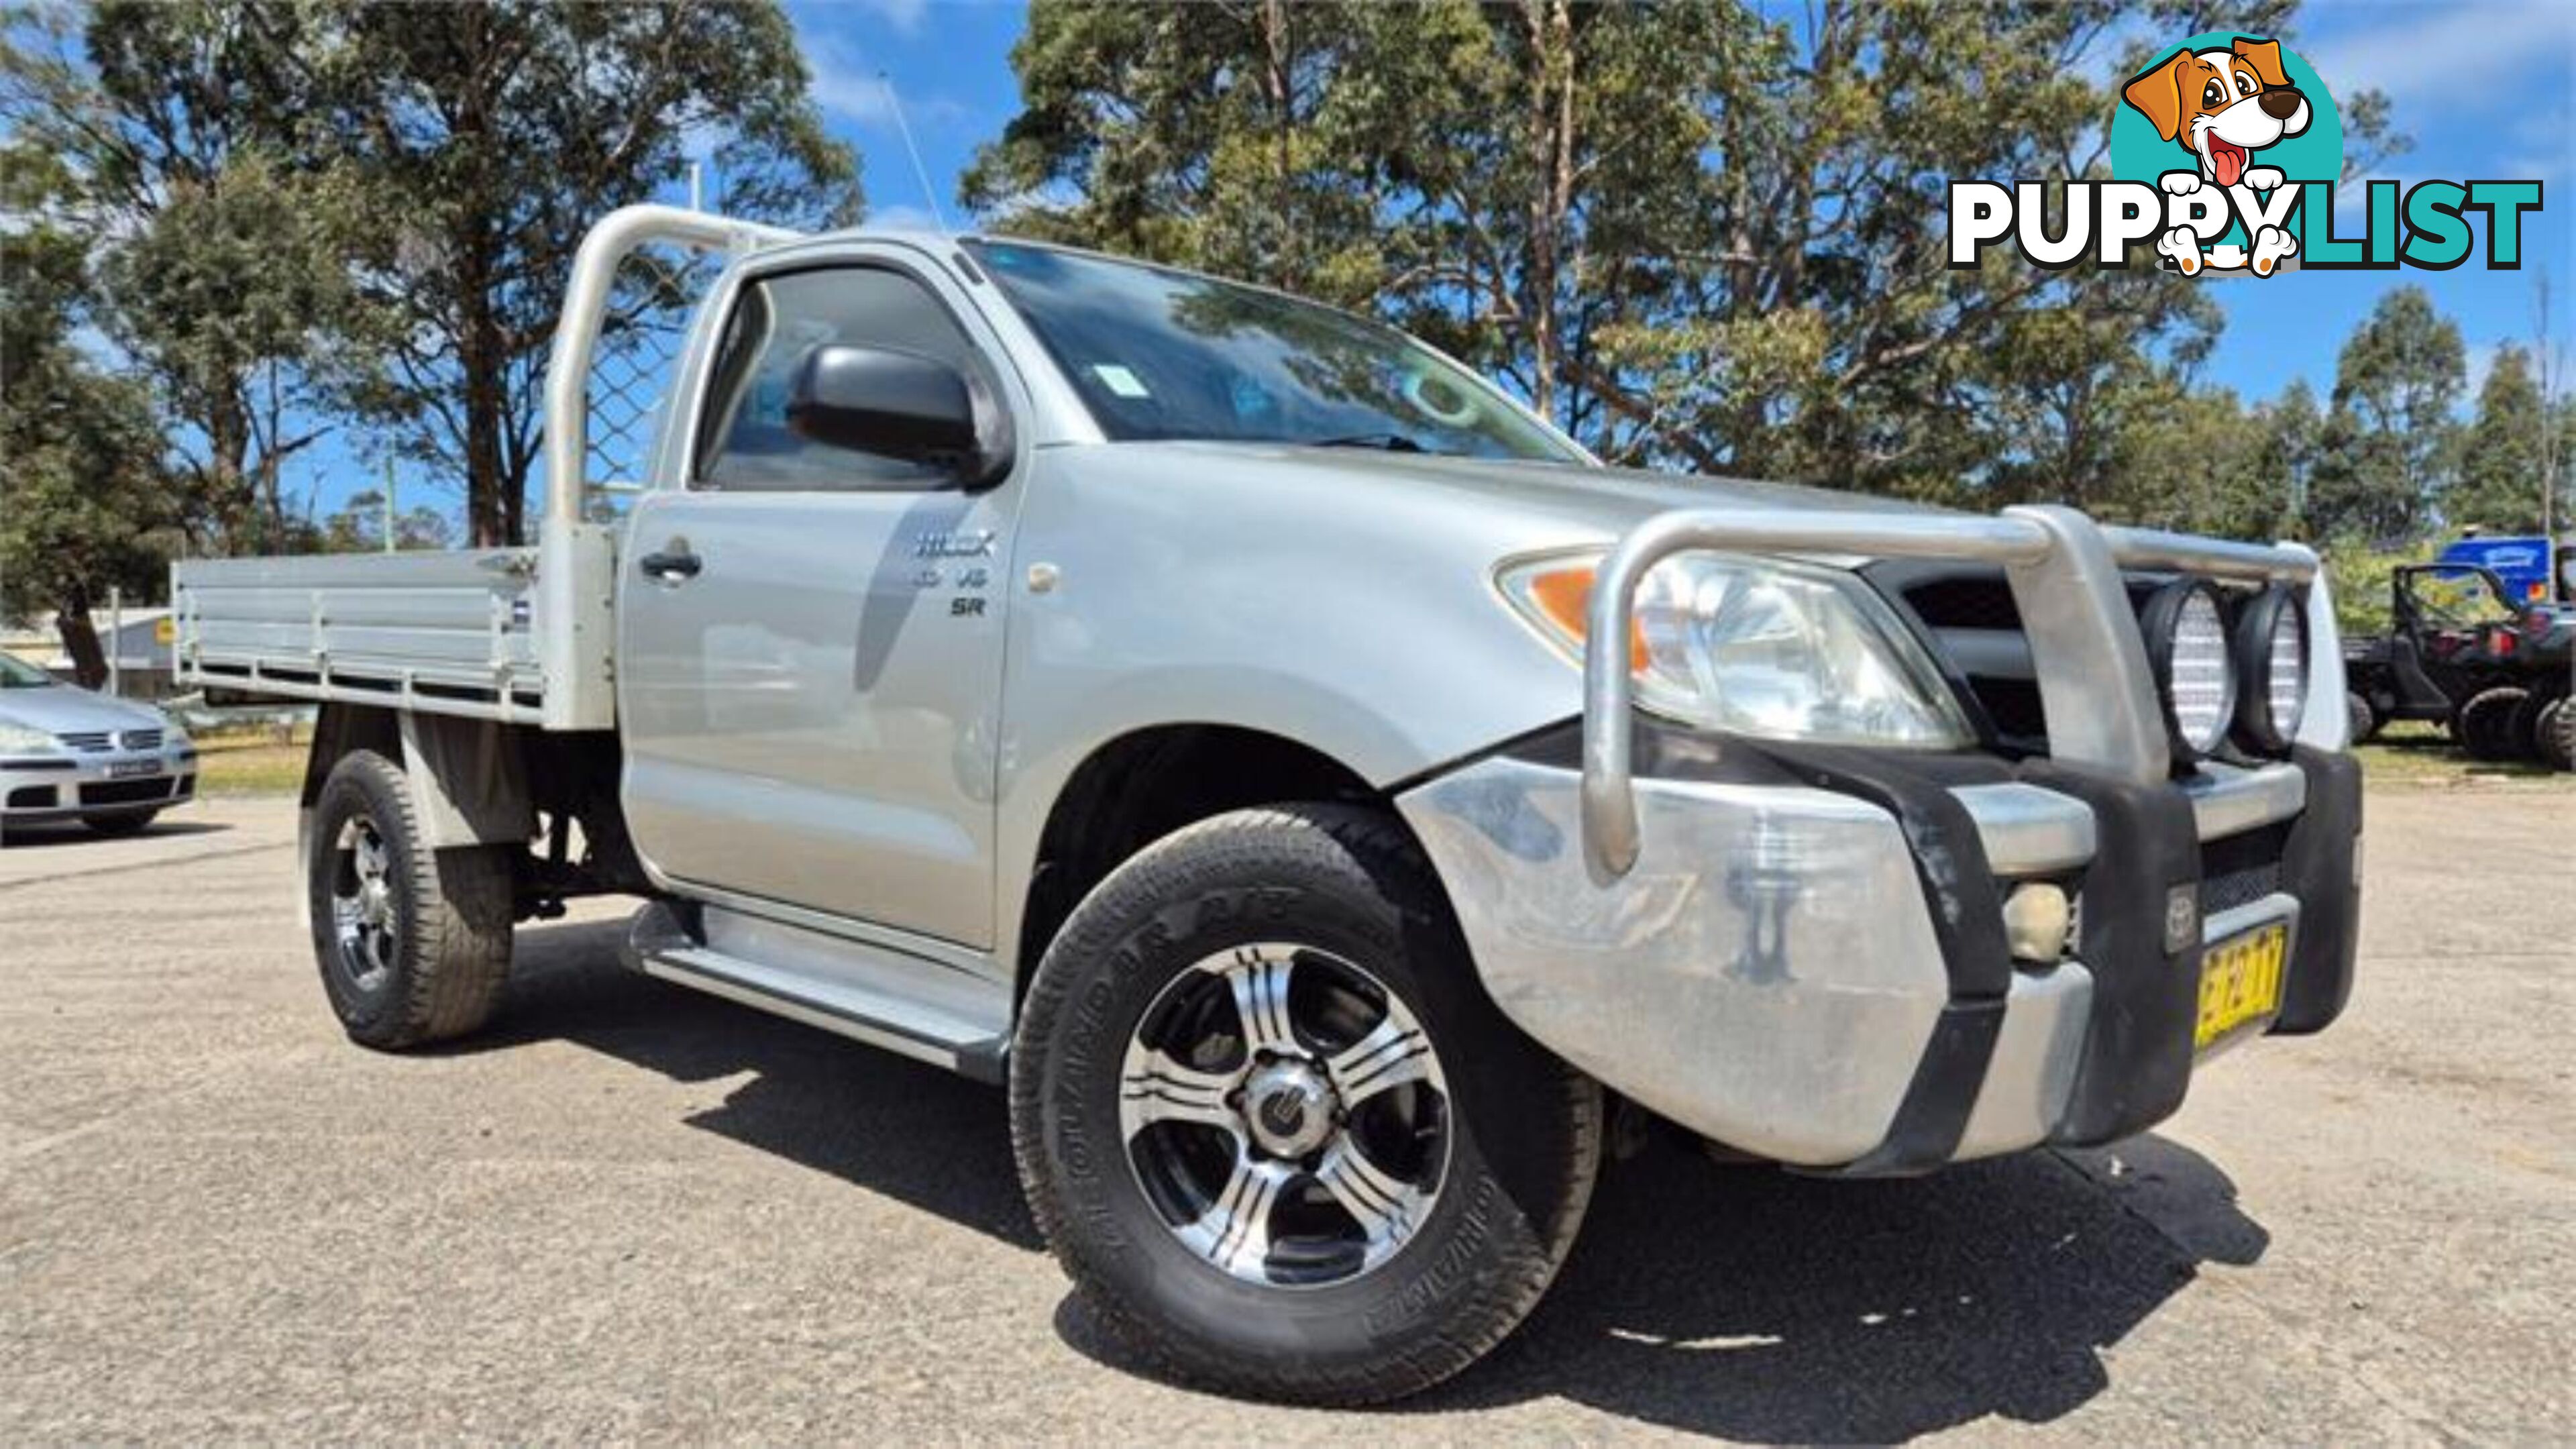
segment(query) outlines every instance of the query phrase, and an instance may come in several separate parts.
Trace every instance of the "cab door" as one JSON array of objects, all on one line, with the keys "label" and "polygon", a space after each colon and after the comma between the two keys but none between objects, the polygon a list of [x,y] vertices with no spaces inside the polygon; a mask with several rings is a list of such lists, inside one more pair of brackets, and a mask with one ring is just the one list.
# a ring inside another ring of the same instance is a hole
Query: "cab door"
[{"label": "cab door", "polygon": [[665,879],[983,949],[992,939],[995,756],[1007,592],[1001,585],[1025,457],[995,486],[970,488],[953,469],[864,452],[790,424],[791,390],[817,348],[858,345],[943,360],[971,376],[1007,427],[1014,389],[992,334],[950,279],[906,248],[886,248],[744,276],[695,376],[701,391],[680,483],[642,495],[632,513],[620,562],[618,680],[628,822],[641,855]]}]

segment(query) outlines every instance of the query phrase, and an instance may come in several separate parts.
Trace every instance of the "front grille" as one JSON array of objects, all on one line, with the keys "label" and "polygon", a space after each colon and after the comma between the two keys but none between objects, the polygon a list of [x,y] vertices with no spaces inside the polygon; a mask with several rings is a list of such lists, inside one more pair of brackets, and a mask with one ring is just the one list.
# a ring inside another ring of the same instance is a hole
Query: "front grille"
[{"label": "front grille", "polygon": [[2286,821],[2203,843],[2200,904],[2203,920],[2217,913],[2253,903],[2280,889],[2282,864],[2290,827]]},{"label": "front grille", "polygon": [[1992,575],[1957,575],[1932,579],[1907,588],[1903,597],[1927,626],[1936,629],[1976,629],[2021,632],[2022,622],[2005,576],[1999,573]]},{"label": "front grille", "polygon": [[60,734],[56,738],[65,749],[92,753],[106,751],[112,747],[112,733],[107,731],[75,732]]},{"label": "front grille", "polygon": [[2046,723],[2018,609],[2004,571],[1981,566],[1915,563],[1874,566],[1870,571],[1918,622],[1928,645],[1987,718],[1996,744],[2021,753],[2046,753]]},{"label": "front grille", "polygon": [[1968,681],[1972,691],[1986,710],[1999,735],[2009,739],[2045,743],[2046,728],[2039,687],[2034,680],[1971,674]]},{"label": "front grille", "polygon": [[128,751],[149,751],[161,749],[164,739],[164,732],[158,728],[127,730],[121,736],[121,745]]},{"label": "front grille", "polygon": [[169,798],[174,780],[166,778],[102,782],[82,785],[80,793],[82,805],[107,805],[130,804]]}]

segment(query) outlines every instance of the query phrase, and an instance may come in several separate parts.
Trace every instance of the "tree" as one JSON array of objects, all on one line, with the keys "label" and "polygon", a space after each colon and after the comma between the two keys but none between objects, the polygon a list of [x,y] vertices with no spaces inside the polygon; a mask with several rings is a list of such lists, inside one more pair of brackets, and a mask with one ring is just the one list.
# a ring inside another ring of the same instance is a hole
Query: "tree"
[{"label": "tree", "polygon": [[2440,314],[2422,288],[2409,286],[2386,293],[2341,351],[2310,515],[2326,536],[2354,535],[2374,542],[2391,542],[2417,536],[2429,522],[2457,464],[2457,432],[2452,412],[2465,383],[2465,350],[2457,324]]},{"label": "tree", "polygon": [[[734,214],[801,224],[855,219],[860,203],[856,155],[824,132],[790,22],[769,0],[677,0],[662,5],[560,6],[525,0],[431,6],[372,5],[344,0],[330,12],[333,43],[313,57],[339,155],[381,199],[373,246],[362,255],[366,295],[397,318],[382,367],[345,391],[345,402],[386,432],[400,451],[465,479],[468,529],[476,545],[518,542],[538,440],[544,361],[572,258],[588,225],[614,206],[646,200],[683,177],[692,146],[711,141],[719,206]],[[669,291],[649,289],[622,298],[629,313],[669,304]]]},{"label": "tree", "polygon": [[56,222],[89,238],[100,329],[149,382],[180,430],[190,495],[186,509],[194,546],[216,552],[277,546],[285,523],[278,481],[283,461],[322,435],[310,416],[322,354],[356,327],[344,260],[346,234],[366,213],[343,178],[318,168],[312,151],[315,91],[302,60],[315,45],[309,6],[105,0],[88,8],[75,38],[64,11],[42,11],[0,38],[0,90],[19,144],[57,158],[61,179],[49,200]]},{"label": "tree", "polygon": [[[370,488],[352,494],[338,510],[324,518],[317,543],[321,552],[372,552],[385,549],[386,501],[384,493]],[[399,550],[442,549],[452,546],[455,532],[447,516],[428,506],[415,506],[393,519],[394,547]]]},{"label": "tree", "polygon": [[2499,348],[2482,387],[2475,416],[2461,445],[2459,469],[2441,503],[2446,521],[2454,526],[2478,525],[2491,532],[2532,533],[2543,528],[2545,481],[2544,455],[2546,420],[2541,394],[2524,348],[2509,345]]},{"label": "tree", "polygon": [[2094,504],[2106,513],[2146,526],[2232,537],[2278,538],[2289,506],[2288,483],[2267,459],[2278,438],[2261,413],[2247,413],[2233,393],[2222,389],[2173,389],[2153,405],[2130,408],[2116,437],[2109,483]]},{"label": "tree", "polygon": [[2258,408],[2257,420],[2266,434],[2257,466],[2261,477],[2281,479],[2284,505],[2276,533],[2285,538],[2322,536],[2310,517],[2310,502],[2323,449],[2324,421],[2317,407],[2315,395],[2304,377],[2293,379],[2278,401]]},{"label": "tree", "polygon": [[[2152,269],[2052,273],[1998,257],[1970,272],[1947,268],[1937,200],[1945,176],[2099,174],[2126,10],[2103,0],[2048,6],[1823,5],[1776,23],[1748,5],[1529,0],[1506,4],[1101,6],[1040,0],[1014,56],[1025,106],[969,170],[964,200],[1002,226],[1269,281],[1389,317],[1493,373],[1607,456],[1923,493],[2082,497],[2099,483],[2124,406],[2177,385],[2154,370],[2188,363],[2217,326],[2203,291]],[[2373,104],[2358,143],[2390,148]],[[2274,3],[2239,21],[2274,28],[2290,7]]]},{"label": "tree", "polygon": [[89,614],[118,585],[143,599],[158,589],[163,543],[153,535],[173,522],[160,462],[165,447],[142,386],[103,374],[73,341],[91,306],[83,238],[43,220],[39,198],[62,178],[49,159],[15,148],[0,156],[0,207],[17,217],[16,224],[0,230],[0,275],[8,280],[0,309],[0,488],[0,613],[20,615],[53,609],[60,638],[81,683],[92,687],[107,679],[107,664]]}]

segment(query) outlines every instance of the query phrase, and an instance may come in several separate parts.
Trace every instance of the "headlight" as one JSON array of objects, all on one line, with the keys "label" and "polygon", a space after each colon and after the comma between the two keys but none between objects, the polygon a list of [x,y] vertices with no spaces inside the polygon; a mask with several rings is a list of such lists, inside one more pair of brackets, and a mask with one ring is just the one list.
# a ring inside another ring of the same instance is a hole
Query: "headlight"
[{"label": "headlight", "polygon": [[2272,754],[2287,750],[2297,733],[2305,704],[2309,662],[2309,644],[2304,611],[2286,589],[2274,587],[2259,595],[2240,613],[2235,639],[2236,668],[2244,687],[2237,714],[2242,734],[2259,749]]},{"label": "headlight", "polygon": [[0,721],[0,754],[56,753],[59,746],[50,733],[23,725]]},{"label": "headlight", "polygon": [[2214,587],[2202,581],[2180,580],[2164,587],[2149,602],[2140,621],[2157,688],[2173,738],[2193,756],[2205,755],[2219,746],[2235,711],[2237,689],[2224,619]]},{"label": "headlight", "polygon": [[[1933,748],[1960,748],[1973,738],[1935,669],[1874,595],[1839,572],[1688,552],[1650,568],[1637,592],[1629,657],[1642,707],[1699,725],[1769,738]],[[1506,598],[1579,661],[1598,556],[1559,557],[1506,566],[1497,577]]]}]

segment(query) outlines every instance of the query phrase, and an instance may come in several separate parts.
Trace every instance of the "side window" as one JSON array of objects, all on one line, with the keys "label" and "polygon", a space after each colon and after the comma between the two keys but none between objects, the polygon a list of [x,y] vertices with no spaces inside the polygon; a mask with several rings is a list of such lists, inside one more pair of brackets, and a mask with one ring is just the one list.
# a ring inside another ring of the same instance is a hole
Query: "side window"
[{"label": "side window", "polygon": [[938,487],[948,481],[939,469],[817,441],[792,432],[787,423],[790,383],[815,347],[844,344],[900,349],[939,359],[970,371],[980,368],[972,344],[939,301],[920,281],[884,268],[840,267],[767,276],[746,284],[716,344],[695,451],[693,486],[744,491],[911,490]]}]

